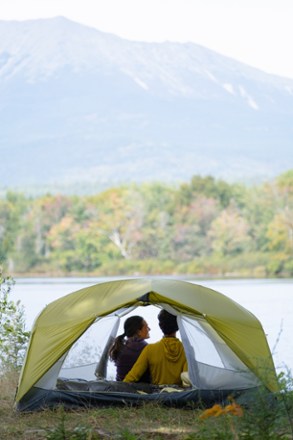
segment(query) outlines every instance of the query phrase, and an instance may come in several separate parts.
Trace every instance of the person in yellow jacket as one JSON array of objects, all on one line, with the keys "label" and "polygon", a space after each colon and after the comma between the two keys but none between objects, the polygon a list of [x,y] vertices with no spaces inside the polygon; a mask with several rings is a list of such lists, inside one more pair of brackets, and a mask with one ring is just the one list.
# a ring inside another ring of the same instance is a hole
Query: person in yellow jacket
[{"label": "person in yellow jacket", "polygon": [[126,382],[138,382],[145,372],[149,369],[151,377],[151,383],[160,385],[171,384],[182,385],[181,378],[181,373],[188,370],[187,363],[183,345],[181,341],[176,337],[176,333],[178,330],[177,317],[162,309],[158,315],[159,325],[164,335],[160,341],[147,345],[143,350],[130,371],[128,372],[123,381]]}]

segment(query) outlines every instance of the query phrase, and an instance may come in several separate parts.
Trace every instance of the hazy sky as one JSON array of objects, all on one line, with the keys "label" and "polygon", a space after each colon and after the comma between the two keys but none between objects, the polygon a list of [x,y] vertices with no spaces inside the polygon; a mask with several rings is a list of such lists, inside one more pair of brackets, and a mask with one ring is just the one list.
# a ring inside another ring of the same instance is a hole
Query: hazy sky
[{"label": "hazy sky", "polygon": [[150,41],[173,41],[184,42],[191,41],[268,72],[293,78],[293,0],[0,0],[0,20],[20,20],[52,17],[61,15],[73,20],[131,40]]}]

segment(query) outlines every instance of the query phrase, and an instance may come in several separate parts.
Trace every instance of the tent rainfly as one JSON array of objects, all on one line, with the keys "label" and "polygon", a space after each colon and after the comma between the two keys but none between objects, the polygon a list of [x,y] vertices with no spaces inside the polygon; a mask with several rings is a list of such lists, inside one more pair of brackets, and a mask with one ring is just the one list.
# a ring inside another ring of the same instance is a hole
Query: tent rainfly
[{"label": "tent rainfly", "polygon": [[[66,407],[91,406],[102,404],[133,403],[145,400],[156,400],[180,406],[190,402],[211,404],[217,401],[222,401],[232,393],[240,394],[263,386],[271,392],[278,391],[277,377],[271,353],[262,327],[258,319],[246,309],[221,293],[194,283],[184,281],[155,278],[136,278],[103,282],[77,291],[58,299],[46,306],[35,321],[32,331],[20,377],[15,399],[15,407],[20,411],[32,411],[61,404]],[[107,356],[109,345],[118,332],[120,319],[144,306],[141,314],[148,310],[144,307],[153,308],[155,318],[160,309],[164,308],[176,315],[179,327],[179,336],[183,343],[188,363],[188,370],[191,386],[175,392],[166,392],[158,386],[141,387],[137,384],[117,382],[106,375],[110,362]]]}]

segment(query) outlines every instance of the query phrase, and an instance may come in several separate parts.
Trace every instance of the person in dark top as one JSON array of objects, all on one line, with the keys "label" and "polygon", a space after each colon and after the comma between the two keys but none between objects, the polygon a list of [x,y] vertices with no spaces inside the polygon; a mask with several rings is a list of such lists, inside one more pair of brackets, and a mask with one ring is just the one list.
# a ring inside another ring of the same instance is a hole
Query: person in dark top
[{"label": "person in dark top", "polygon": [[[148,344],[145,340],[150,337],[149,333],[150,329],[146,321],[140,316],[135,315],[128,318],[124,324],[124,333],[116,337],[109,351],[109,356],[116,366],[116,381],[122,381],[134,364],[142,351]],[[150,375],[147,370],[140,379],[141,382],[150,383]]]}]

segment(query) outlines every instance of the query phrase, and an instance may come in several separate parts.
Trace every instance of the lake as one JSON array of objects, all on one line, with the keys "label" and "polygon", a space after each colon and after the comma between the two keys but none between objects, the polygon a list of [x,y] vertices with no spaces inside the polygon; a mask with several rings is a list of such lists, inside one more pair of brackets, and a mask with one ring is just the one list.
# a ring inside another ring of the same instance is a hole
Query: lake
[{"label": "lake", "polygon": [[[187,280],[213,289],[231,298],[254,314],[261,322],[267,337],[273,356],[277,371],[286,370],[293,372],[293,353],[292,346],[293,324],[293,279],[272,280],[262,279],[234,280]],[[19,299],[25,308],[26,326],[30,330],[36,317],[47,304],[60,297],[75,291],[102,281],[107,281],[115,278],[17,278],[10,297],[15,301]],[[144,316],[148,321],[152,329],[151,334],[155,341],[161,335],[155,331],[157,325],[152,316],[146,316],[147,308],[144,308]]]}]

